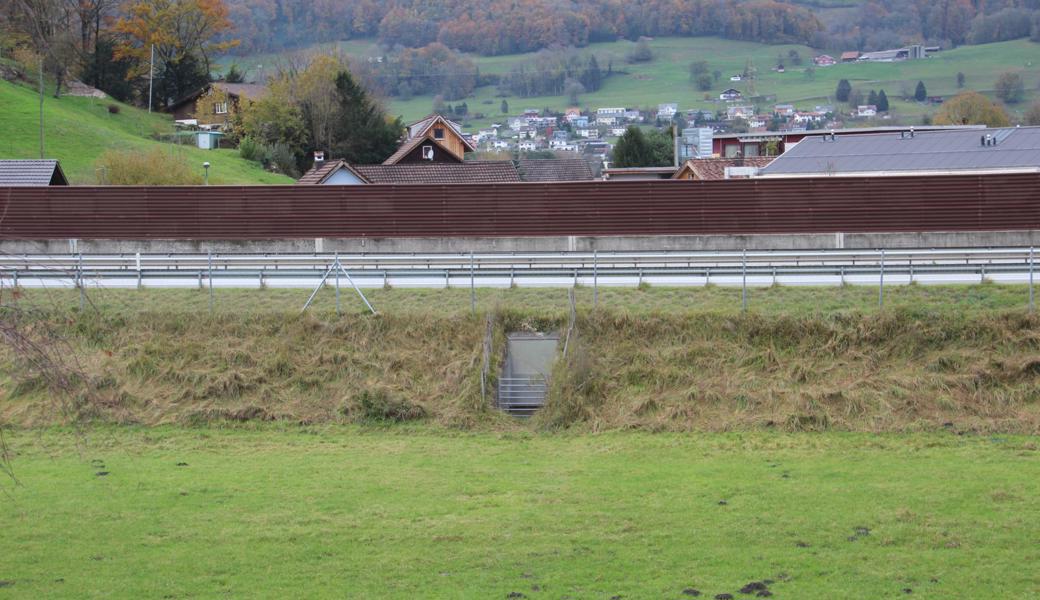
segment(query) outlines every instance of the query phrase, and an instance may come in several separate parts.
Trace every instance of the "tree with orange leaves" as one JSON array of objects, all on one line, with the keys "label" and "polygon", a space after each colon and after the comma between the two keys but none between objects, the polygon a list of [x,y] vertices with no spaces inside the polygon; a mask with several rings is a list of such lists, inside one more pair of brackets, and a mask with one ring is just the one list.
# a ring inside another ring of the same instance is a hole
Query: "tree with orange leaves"
[{"label": "tree with orange leaves", "polygon": [[147,76],[153,46],[159,85],[155,93],[160,105],[166,105],[208,81],[210,69],[210,56],[235,46],[239,41],[225,38],[233,26],[228,17],[228,10],[222,0],[129,0],[123,9],[124,15],[116,23],[114,29],[123,38],[117,52],[117,58],[133,58],[138,66],[132,76]]}]

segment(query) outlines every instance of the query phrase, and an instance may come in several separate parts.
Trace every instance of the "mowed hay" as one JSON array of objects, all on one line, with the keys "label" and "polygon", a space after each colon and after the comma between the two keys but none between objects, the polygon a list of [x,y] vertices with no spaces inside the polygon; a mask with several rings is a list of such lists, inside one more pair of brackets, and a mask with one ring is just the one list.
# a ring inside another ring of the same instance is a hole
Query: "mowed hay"
[{"label": "mowed hay", "polygon": [[37,425],[83,421],[190,425],[232,421],[341,422],[381,423],[428,422],[460,428],[618,429],[723,431],[748,429],[893,431],[934,430],[1040,433],[1040,319],[1023,312],[962,314],[900,311],[803,316],[700,313],[635,314],[604,310],[579,313],[567,356],[556,361],[547,406],[529,422],[512,420],[493,409],[494,385],[507,330],[565,331],[564,316],[512,310],[495,314],[488,394],[482,398],[480,376],[486,327],[484,315],[356,315],[339,318],[284,314],[252,315],[37,313],[26,329],[38,332],[48,327],[67,343],[69,364],[79,371],[71,389],[57,390],[8,348],[3,353],[7,375],[1,382],[0,419],[9,424]]},{"label": "mowed hay", "polygon": [[556,370],[550,403],[538,418],[542,427],[625,428],[720,431],[742,429],[900,431],[943,428],[961,431],[1037,433],[1040,429],[1040,319],[1023,313],[971,316],[889,312],[811,317],[690,315],[649,317],[601,313],[578,319],[575,352]]}]

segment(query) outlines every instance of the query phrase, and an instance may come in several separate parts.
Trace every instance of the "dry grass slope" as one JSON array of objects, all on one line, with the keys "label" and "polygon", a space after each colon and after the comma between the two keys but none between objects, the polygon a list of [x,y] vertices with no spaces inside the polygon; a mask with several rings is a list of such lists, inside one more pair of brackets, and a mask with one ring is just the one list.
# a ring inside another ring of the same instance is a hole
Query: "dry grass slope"
[{"label": "dry grass slope", "polygon": [[[1040,319],[1023,311],[995,311],[967,314],[896,311],[815,315],[688,313],[639,314],[604,309],[579,312],[572,351],[557,365],[548,407],[527,426],[497,414],[479,392],[485,319],[482,315],[409,313],[329,319],[311,315],[267,314],[74,313],[60,310],[37,310],[23,327],[28,332],[53,331],[67,341],[83,375],[73,391],[72,411],[57,410],[47,379],[24,364],[24,358],[4,350],[4,371],[13,375],[0,382],[0,420],[14,425],[38,425],[75,420],[148,424],[280,420],[305,423],[426,421],[449,427],[471,429],[540,428],[682,430],[716,431],[745,429],[895,431],[951,429],[982,432],[1040,433]],[[492,374],[497,371],[506,331],[561,329],[566,317],[557,313],[507,309],[495,312]]]}]

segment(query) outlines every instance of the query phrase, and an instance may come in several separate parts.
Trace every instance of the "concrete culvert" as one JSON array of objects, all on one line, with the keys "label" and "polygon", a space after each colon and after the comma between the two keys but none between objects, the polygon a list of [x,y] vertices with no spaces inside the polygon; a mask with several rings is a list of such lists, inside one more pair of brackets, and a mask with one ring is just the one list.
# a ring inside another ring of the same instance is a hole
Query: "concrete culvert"
[{"label": "concrete culvert", "polygon": [[527,418],[531,416],[545,404],[549,377],[556,357],[559,335],[554,333],[512,333],[507,336],[506,353],[501,375],[498,382],[497,403],[498,408],[514,416]]}]

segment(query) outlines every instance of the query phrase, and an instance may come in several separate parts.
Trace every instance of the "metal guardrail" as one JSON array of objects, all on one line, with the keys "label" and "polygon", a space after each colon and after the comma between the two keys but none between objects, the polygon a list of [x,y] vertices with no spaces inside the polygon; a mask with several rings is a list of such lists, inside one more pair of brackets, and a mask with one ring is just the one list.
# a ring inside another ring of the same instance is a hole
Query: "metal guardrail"
[{"label": "metal guardrail", "polygon": [[364,287],[391,285],[416,287],[533,285],[537,286],[606,285],[637,285],[644,282],[680,285],[726,285],[786,283],[877,283],[883,277],[894,283],[914,281],[961,282],[982,281],[989,278],[1023,282],[1032,279],[1035,252],[1032,248],[962,248],[942,249],[653,252],[475,253],[439,254],[211,254],[0,255],[0,284],[25,286],[180,287],[213,283],[220,287],[313,287],[336,260]]}]

